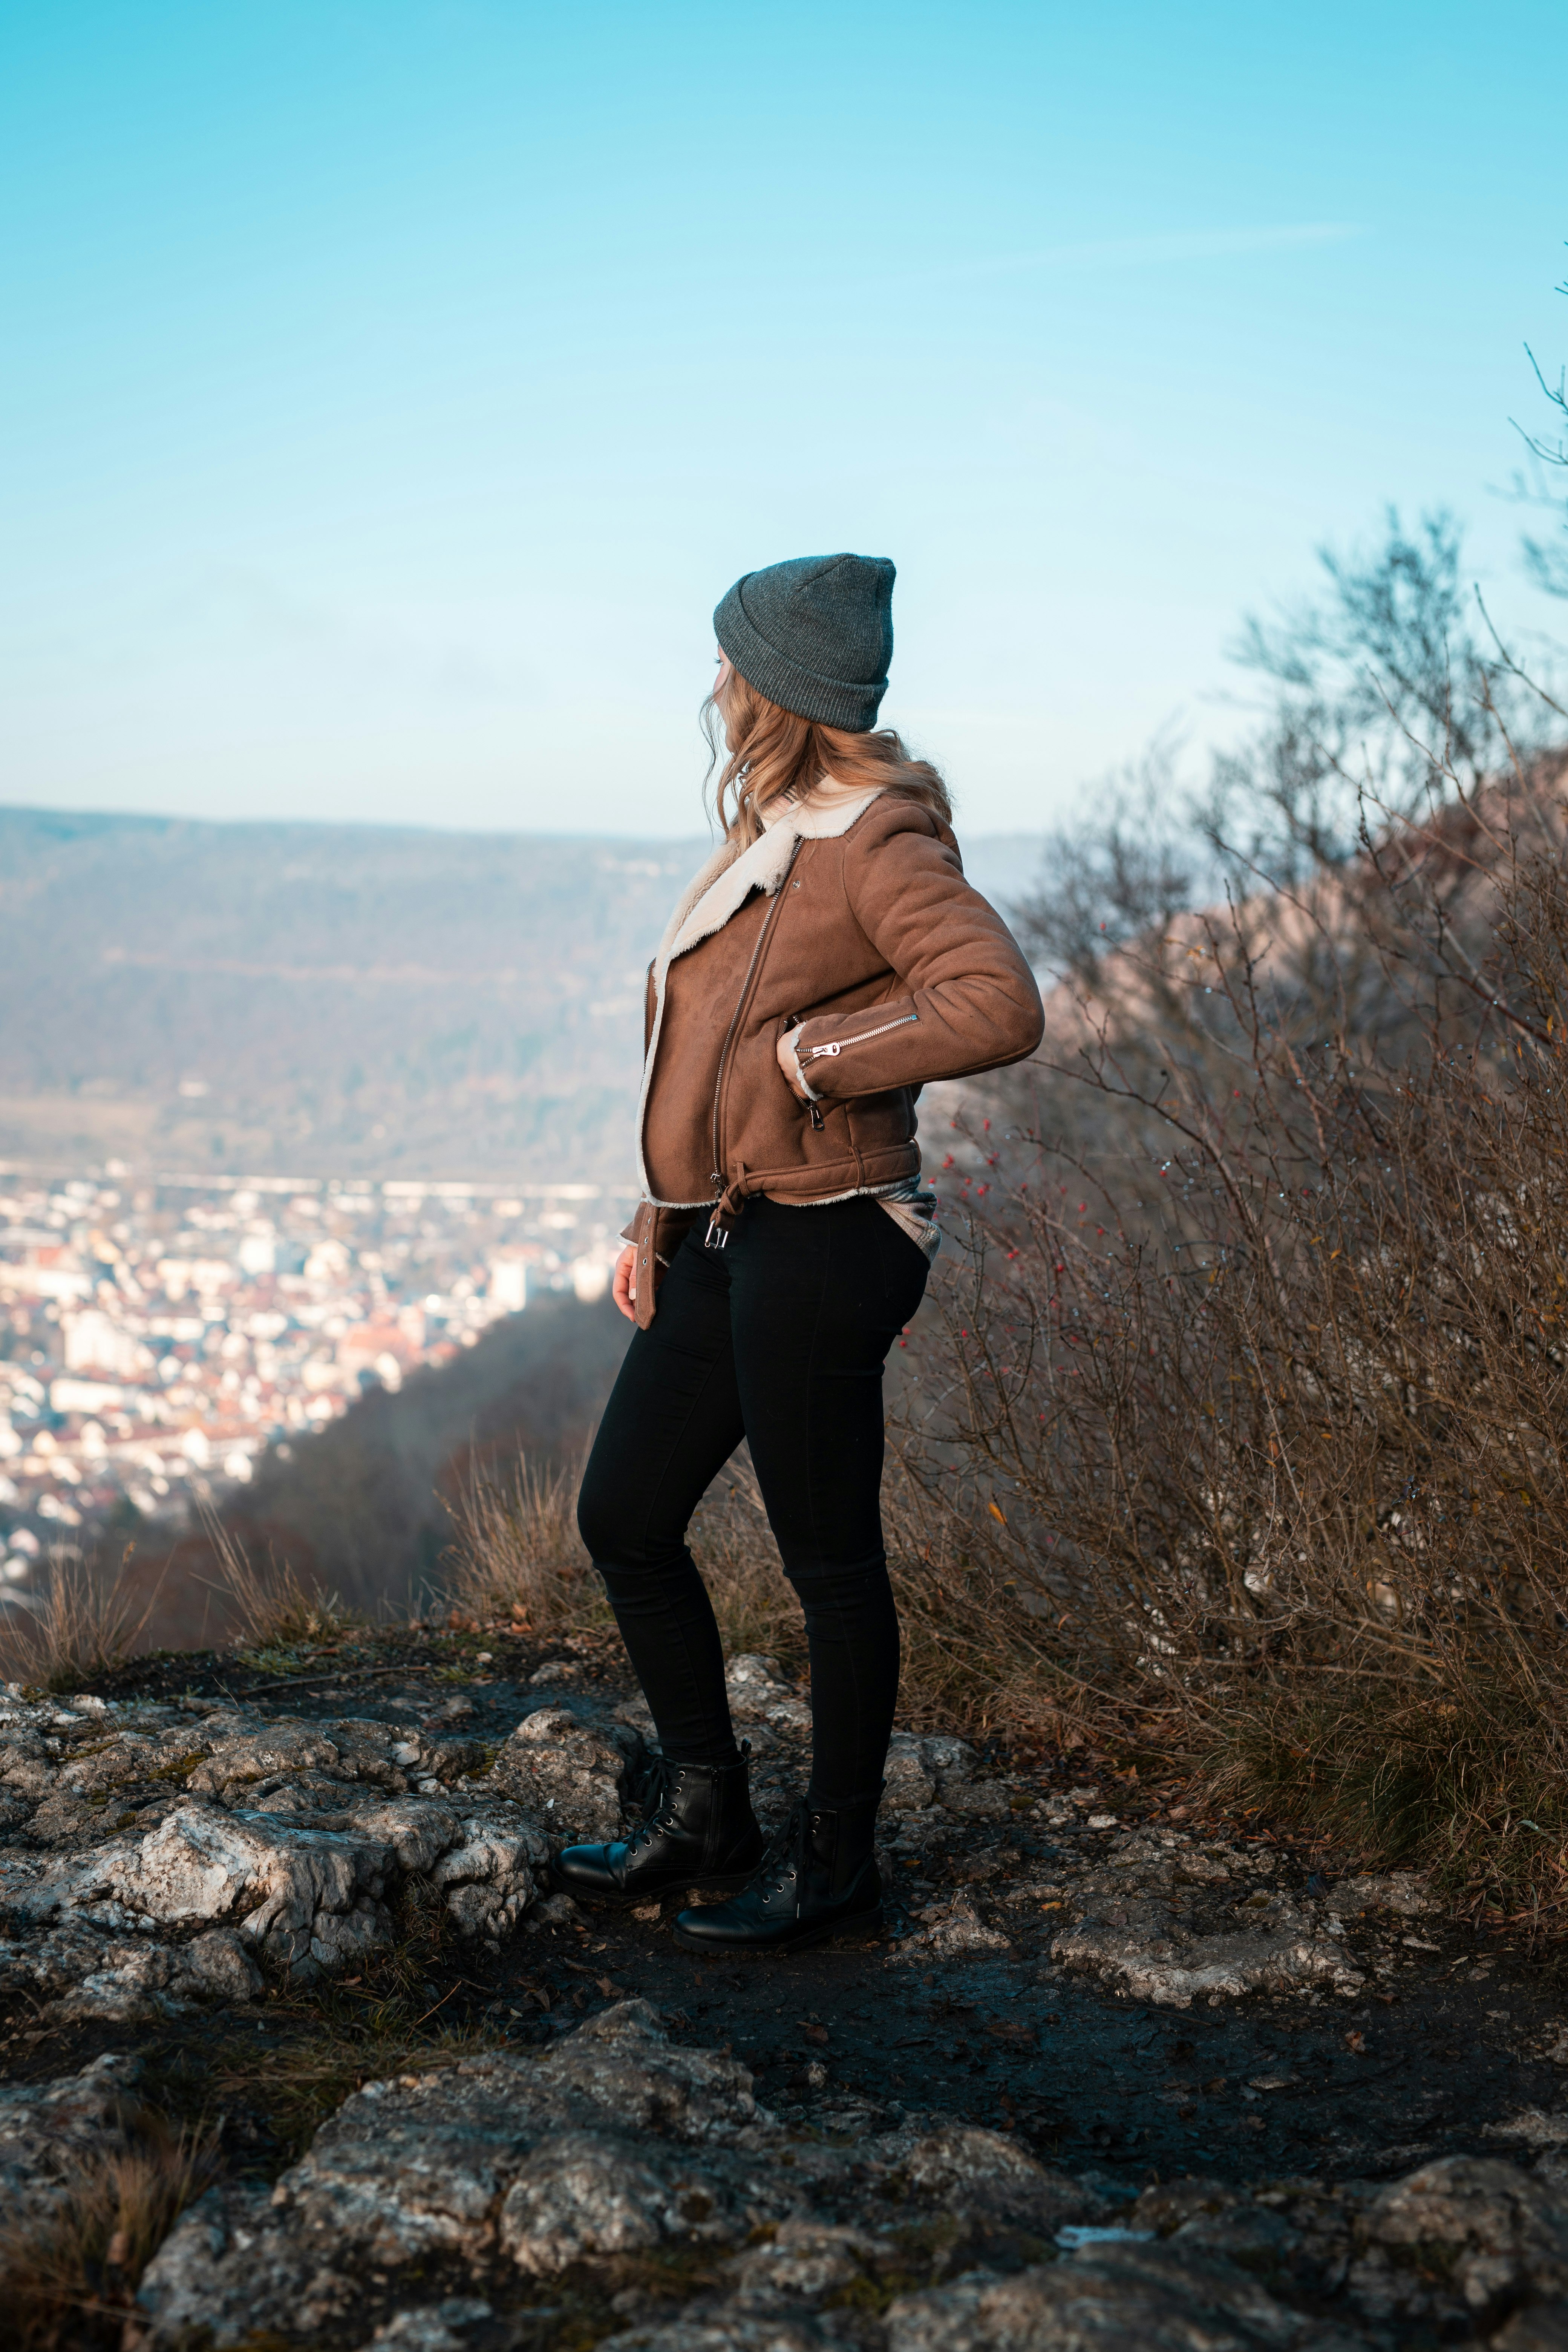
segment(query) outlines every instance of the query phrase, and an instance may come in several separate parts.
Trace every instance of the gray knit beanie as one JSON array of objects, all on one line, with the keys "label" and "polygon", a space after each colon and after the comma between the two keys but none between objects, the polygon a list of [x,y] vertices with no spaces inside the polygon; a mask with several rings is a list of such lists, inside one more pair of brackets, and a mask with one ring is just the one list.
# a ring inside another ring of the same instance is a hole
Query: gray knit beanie
[{"label": "gray knit beanie", "polygon": [[802,718],[849,731],[871,730],[886,688],[893,642],[890,606],[896,568],[890,560],[843,553],[791,560],[743,575],[722,598],[713,615],[718,645],[747,683],[775,704]]}]

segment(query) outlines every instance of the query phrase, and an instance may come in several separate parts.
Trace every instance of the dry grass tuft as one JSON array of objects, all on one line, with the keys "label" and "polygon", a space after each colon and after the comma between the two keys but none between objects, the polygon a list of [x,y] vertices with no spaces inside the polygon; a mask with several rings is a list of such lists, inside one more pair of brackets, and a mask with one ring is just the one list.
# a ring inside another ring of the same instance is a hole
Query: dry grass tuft
[{"label": "dry grass tuft", "polygon": [[63,2182],[61,2200],[48,2216],[29,2224],[0,2224],[0,2283],[7,2315],[5,2341],[17,2352],[57,2352],[118,2346],[142,2271],[183,2210],[212,2183],[218,2167],[216,2130],[203,2126],[167,2137],[152,2136],[136,2146],[78,2166]]},{"label": "dry grass tuft", "polygon": [[1342,1674],[1319,1696],[1300,1685],[1258,1692],[1249,1703],[1219,1717],[1205,1774],[1220,1802],[1265,1807],[1276,1818],[1301,1823],[1385,1861],[1414,1861],[1430,1866],[1453,1891],[1525,1920],[1561,1909],[1568,1832],[1563,1775],[1568,1760],[1558,1708],[1485,1654],[1434,1689],[1411,1674],[1386,1673],[1347,1693]]},{"label": "dry grass tuft", "polygon": [[58,1692],[80,1691],[123,1663],[137,1649],[158,1601],[158,1587],[150,1590],[131,1570],[129,1553],[112,1571],[99,1560],[60,1556],[52,1562],[47,1588],[35,1611],[9,1614],[0,1627],[0,1676]]},{"label": "dry grass tuft", "polygon": [[331,1984],[296,1993],[268,2009],[268,2036],[235,2032],[202,2049],[193,2073],[175,2084],[165,2082],[162,2095],[261,2119],[270,2148],[267,2169],[278,2172],[304,2154],[319,2128],[352,2094],[369,2083],[449,2065],[510,2045],[505,2035],[481,2026],[448,2027],[422,1986],[365,1992]]},{"label": "dry grass tuft", "polygon": [[[580,1468],[532,1464],[524,1459],[504,1482],[475,1476],[453,1509],[456,1537],[442,1600],[464,1622],[506,1624],[518,1633],[556,1636],[606,1628],[612,1621],[603,1589],[578,1536],[575,1513]],[[750,1469],[739,1461],[728,1468],[695,1516],[690,1538],[731,1650],[800,1651],[798,1608],[783,1573]]]},{"label": "dry grass tuft", "polygon": [[203,1514],[205,1530],[217,1559],[219,1573],[211,1582],[226,1604],[237,1648],[254,1661],[298,1647],[334,1640],[361,1622],[334,1591],[303,1581],[292,1563],[271,1557],[264,1570],[258,1568],[229,1529],[210,1510]]},{"label": "dry grass tuft", "polygon": [[502,1622],[521,1634],[553,1635],[609,1622],[607,1607],[577,1534],[575,1514],[579,1469],[523,1460],[500,1481],[475,1468],[456,1503],[449,1506],[456,1531],[441,1597],[457,1617],[483,1625]]}]

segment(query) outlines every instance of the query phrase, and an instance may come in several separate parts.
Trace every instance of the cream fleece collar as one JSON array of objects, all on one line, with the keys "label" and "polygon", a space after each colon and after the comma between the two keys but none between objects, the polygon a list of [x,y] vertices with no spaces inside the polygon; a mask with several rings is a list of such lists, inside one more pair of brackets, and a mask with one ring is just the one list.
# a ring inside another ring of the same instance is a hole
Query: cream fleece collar
[{"label": "cream fleece collar", "polygon": [[876,788],[840,802],[816,804],[811,798],[785,811],[746,849],[738,852],[731,842],[722,843],[684,891],[671,916],[655,958],[655,987],[661,997],[668,964],[724,926],[757,887],[773,897],[783,883],[800,839],[836,838],[847,833],[880,790]]}]

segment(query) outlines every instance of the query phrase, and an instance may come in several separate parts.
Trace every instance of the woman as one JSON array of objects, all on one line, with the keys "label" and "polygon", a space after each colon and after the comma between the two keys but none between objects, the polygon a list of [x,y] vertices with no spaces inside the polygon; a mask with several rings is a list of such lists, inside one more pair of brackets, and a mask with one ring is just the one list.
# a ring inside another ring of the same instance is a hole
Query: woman
[{"label": "woman", "polygon": [[[1014,1063],[1038,1045],[1043,1017],[1034,977],[1000,917],[964,882],[941,776],[875,724],[891,654],[891,562],[844,554],[788,562],[743,576],[716,609],[720,667],[710,707],[728,747],[716,802],[725,839],[676,906],[649,972],[638,1145],[643,1200],[615,1275],[616,1301],[637,1324],[585,1470],[578,1518],[657,1726],[663,1759],[654,1800],[628,1841],[564,1849],[554,1860],[556,1883],[575,1895],[641,1901],[674,1886],[739,1892],[679,1914],[677,1938],[699,1950],[780,1950],[876,1924],[881,1901],[872,1839],[899,1679],[899,1635],[879,1517],[885,1355],[920,1304],[936,1237],[921,1177],[914,1104],[921,1085]],[[784,1567],[804,1607],[815,1723],[810,1787],[765,1850],[731,1722],[719,1629],[686,1539],[696,1503],[745,1438]]]}]

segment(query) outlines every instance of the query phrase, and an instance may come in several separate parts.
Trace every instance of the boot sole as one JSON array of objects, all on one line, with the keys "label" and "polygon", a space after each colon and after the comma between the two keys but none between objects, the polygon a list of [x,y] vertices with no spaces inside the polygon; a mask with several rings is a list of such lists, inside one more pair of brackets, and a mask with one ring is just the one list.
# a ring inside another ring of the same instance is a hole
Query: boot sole
[{"label": "boot sole", "polygon": [[685,1876],[669,1882],[664,1888],[645,1890],[586,1889],[569,1878],[558,1874],[552,1861],[549,1873],[552,1888],[578,1901],[603,1903],[618,1909],[665,1899],[673,1892],[683,1888],[728,1893],[742,1890],[755,1875],[757,1864],[740,1874],[709,1877]]},{"label": "boot sole", "polygon": [[674,1941],[683,1948],[708,1955],[728,1958],[741,1957],[760,1959],[789,1955],[810,1948],[840,1936],[882,1928],[884,1908],[879,1905],[873,1911],[822,1926],[784,1942],[759,1944],[717,1942],[684,1933],[678,1924],[673,1930]]}]

